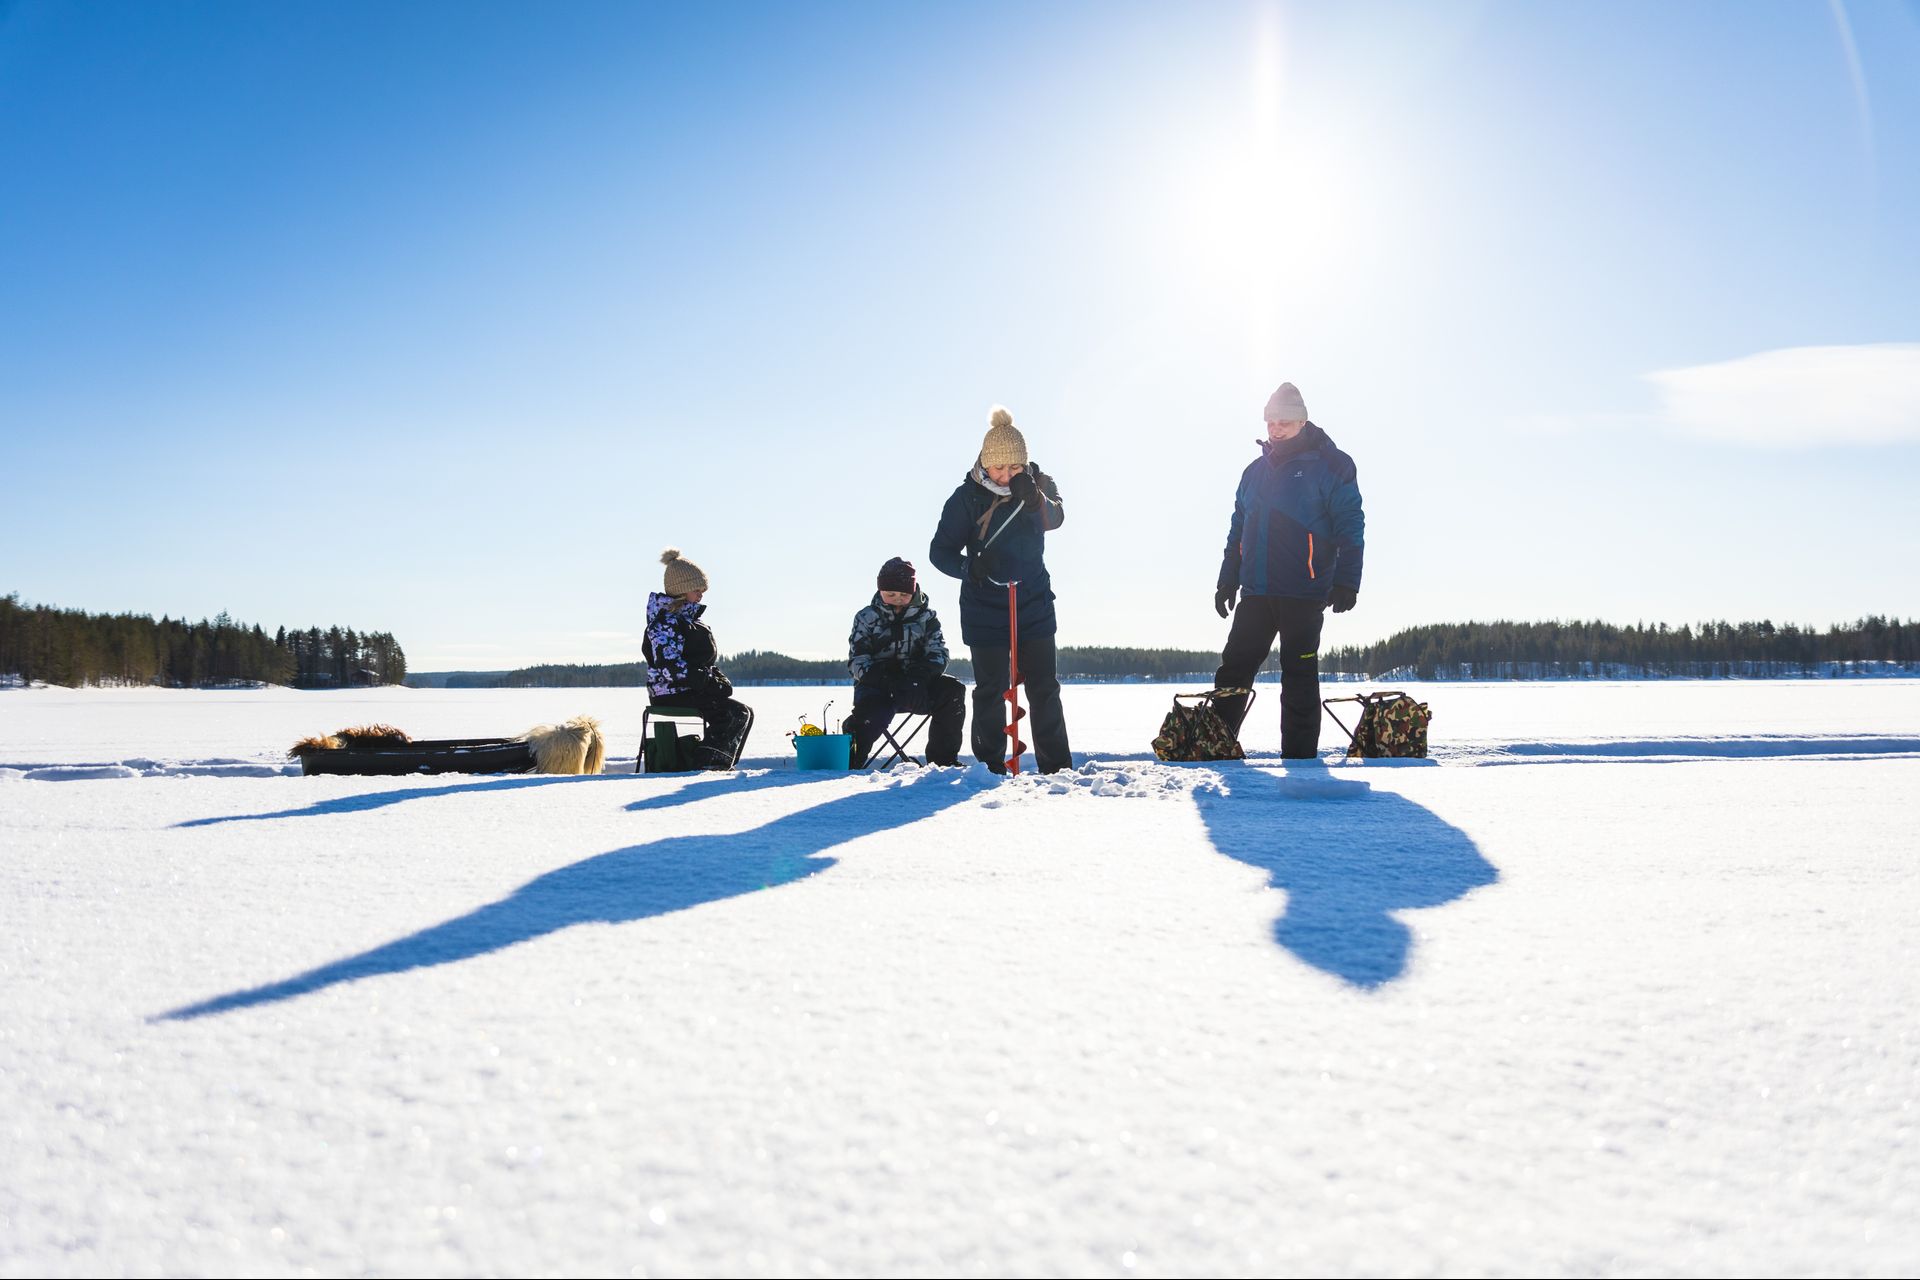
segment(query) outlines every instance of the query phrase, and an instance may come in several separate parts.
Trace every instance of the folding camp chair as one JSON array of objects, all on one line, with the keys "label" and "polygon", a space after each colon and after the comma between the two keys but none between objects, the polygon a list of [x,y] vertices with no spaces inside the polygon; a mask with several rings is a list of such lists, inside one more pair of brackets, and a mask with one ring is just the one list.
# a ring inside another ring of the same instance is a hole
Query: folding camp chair
[{"label": "folding camp chair", "polygon": [[[664,773],[688,771],[695,767],[687,762],[687,756],[704,731],[704,720],[697,709],[650,704],[643,712],[642,744],[636,763],[636,773]],[[699,732],[685,736],[679,735],[680,724],[690,720]]]},{"label": "folding camp chair", "polygon": [[[704,717],[698,709],[654,704],[643,710],[643,733],[641,750],[636,761],[636,773],[677,772],[692,771],[699,767],[691,762],[690,754],[701,742],[705,727]],[[727,767],[736,768],[754,720],[753,711],[748,707],[746,724],[741,733]],[[692,721],[701,728],[701,733],[681,736],[678,729],[682,721]]]},{"label": "folding camp chair", "polygon": [[912,759],[908,754],[915,739],[930,723],[931,715],[904,711],[892,724],[881,729],[881,738],[892,753],[882,760],[883,749],[877,745],[871,751],[867,767],[885,769],[904,759]]}]

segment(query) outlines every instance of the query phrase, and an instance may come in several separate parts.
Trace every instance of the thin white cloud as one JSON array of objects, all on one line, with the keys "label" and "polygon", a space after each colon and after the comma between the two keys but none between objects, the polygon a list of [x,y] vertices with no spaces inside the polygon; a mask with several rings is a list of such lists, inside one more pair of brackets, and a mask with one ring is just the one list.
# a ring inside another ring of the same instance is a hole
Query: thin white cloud
[{"label": "thin white cloud", "polygon": [[1778,349],[1719,363],[1645,374],[1662,401],[1654,416],[1674,427],[1709,438],[1774,447],[1806,447],[1832,443],[1881,444],[1920,440],[1920,342]]}]

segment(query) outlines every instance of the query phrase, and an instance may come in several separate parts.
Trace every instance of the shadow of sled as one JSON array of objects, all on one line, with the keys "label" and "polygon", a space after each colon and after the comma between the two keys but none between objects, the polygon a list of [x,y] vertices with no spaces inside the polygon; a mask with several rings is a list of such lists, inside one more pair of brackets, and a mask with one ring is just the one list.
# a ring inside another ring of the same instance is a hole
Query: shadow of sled
[{"label": "shadow of sled", "polygon": [[319,801],[297,808],[270,812],[214,816],[181,821],[175,828],[187,829],[236,822],[248,822],[369,812],[412,801],[490,791],[510,791],[553,785],[586,785],[592,780],[606,780],[603,784],[622,785],[638,778],[653,782],[678,782],[683,786],[628,804],[628,810],[666,808],[720,794],[802,784],[827,779],[831,774],[756,772],[697,774],[534,776],[517,775],[504,778],[347,795]]},{"label": "shadow of sled", "polygon": [[899,787],[870,787],[775,819],[745,832],[667,838],[590,857],[533,879],[506,898],[402,938],[275,983],[232,992],[164,1013],[160,1020],[185,1020],[276,1002],[373,977],[464,961],[584,923],[624,924],[790,883],[820,872],[837,862],[825,852],[859,837],[907,825],[961,802],[974,793],[963,775],[950,780],[930,778]]},{"label": "shadow of sled", "polygon": [[1199,793],[1195,799],[1212,842],[1219,853],[1269,872],[1272,884],[1288,893],[1286,909],[1273,926],[1275,942],[1308,964],[1361,988],[1376,988],[1403,975],[1411,949],[1411,931],[1392,912],[1441,905],[1497,880],[1498,872],[1464,833],[1414,802],[1312,765],[1279,775],[1256,767],[1221,767],[1228,794]]}]

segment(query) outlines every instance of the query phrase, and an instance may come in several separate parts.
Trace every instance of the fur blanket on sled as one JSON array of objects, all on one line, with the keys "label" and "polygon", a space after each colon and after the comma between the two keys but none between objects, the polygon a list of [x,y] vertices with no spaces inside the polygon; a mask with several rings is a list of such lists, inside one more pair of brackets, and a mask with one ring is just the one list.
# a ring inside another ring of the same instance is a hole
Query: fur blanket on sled
[{"label": "fur blanket on sled", "polygon": [[[514,739],[527,743],[533,753],[535,773],[563,775],[600,774],[605,761],[606,737],[597,719],[582,714],[557,725],[538,725]],[[382,723],[339,730],[336,734],[304,738],[288,751],[289,758],[299,758],[311,752],[355,747],[400,747],[412,741],[404,731]]]},{"label": "fur blanket on sled", "polygon": [[606,741],[598,720],[583,714],[556,725],[538,725],[519,736],[532,748],[535,759],[534,772],[544,774],[599,774],[604,764]]}]

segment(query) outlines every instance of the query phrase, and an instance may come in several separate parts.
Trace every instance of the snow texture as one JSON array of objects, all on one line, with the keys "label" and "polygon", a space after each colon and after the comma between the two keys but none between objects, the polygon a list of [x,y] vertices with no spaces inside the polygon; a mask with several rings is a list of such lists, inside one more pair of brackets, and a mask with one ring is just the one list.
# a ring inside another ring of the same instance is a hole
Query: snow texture
[{"label": "snow texture", "polygon": [[[1914,818],[1920,804],[1920,681],[1423,686],[1436,711],[1433,761],[1280,763],[1273,716],[1256,711],[1249,763],[1161,765],[1145,751],[1172,688],[1068,687],[1067,714],[1087,764],[1074,774],[999,780],[980,768],[834,776],[794,772],[782,731],[846,690],[747,689],[761,719],[736,775],[633,775],[643,691],[4,691],[0,705],[0,1275],[83,1274],[1908,1274],[1920,1266],[1920,973]],[[422,737],[501,736],[583,712],[602,717],[618,749],[605,777],[300,778],[280,754],[295,738],[379,719]]]}]

